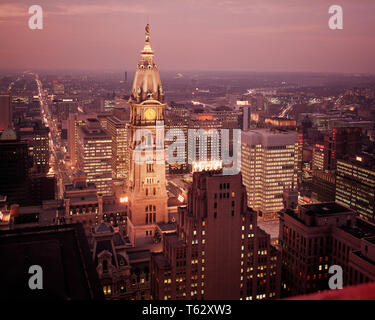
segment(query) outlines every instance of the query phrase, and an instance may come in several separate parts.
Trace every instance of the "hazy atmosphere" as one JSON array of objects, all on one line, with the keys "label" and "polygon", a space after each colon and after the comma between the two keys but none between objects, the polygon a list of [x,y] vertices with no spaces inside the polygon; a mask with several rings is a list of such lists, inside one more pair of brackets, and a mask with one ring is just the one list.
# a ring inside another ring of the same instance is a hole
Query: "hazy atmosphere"
[{"label": "hazy atmosphere", "polygon": [[[12,1],[2,0],[0,6],[0,69],[44,69],[99,70],[106,71],[130,69],[136,64],[139,52],[143,46],[144,24],[151,23],[151,43],[161,70],[168,71],[203,70],[260,71],[285,71],[298,72],[303,71],[365,73],[375,73],[373,59],[375,53],[374,28],[375,1],[369,0],[343,0],[336,3],[323,0],[310,1],[304,0],[272,0],[268,1],[252,0],[188,0],[184,1],[118,0],[100,1],[96,0],[64,1],[47,0],[31,1]],[[328,26],[329,15],[328,8],[335,4],[343,6],[344,30],[331,30]],[[39,4],[43,10],[43,30],[29,30],[28,21],[32,14],[28,13],[29,6]]]}]

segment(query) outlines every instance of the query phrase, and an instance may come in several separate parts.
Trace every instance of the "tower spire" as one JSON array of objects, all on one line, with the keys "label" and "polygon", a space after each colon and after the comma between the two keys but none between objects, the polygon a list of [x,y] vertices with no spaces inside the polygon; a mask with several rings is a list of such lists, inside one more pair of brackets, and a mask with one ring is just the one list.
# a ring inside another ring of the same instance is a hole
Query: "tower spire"
[{"label": "tower spire", "polygon": [[142,52],[142,55],[147,56],[153,55],[154,52],[152,50],[150,44],[150,26],[148,23],[145,28],[145,45]]}]

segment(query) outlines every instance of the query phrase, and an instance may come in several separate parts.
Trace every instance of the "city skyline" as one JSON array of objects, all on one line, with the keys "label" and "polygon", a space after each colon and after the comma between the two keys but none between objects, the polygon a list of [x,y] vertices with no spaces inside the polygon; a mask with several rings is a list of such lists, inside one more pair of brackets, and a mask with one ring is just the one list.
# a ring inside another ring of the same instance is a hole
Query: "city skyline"
[{"label": "city skyline", "polygon": [[[367,7],[350,0],[334,5],[321,0],[305,5],[296,0],[275,1],[188,0],[181,2],[140,0],[135,4],[112,1],[84,0],[77,5],[71,0],[62,3],[44,0],[37,4],[3,2],[0,6],[0,28],[11,20],[15,30],[0,29],[0,37],[6,45],[0,51],[0,64],[8,67],[0,72],[0,280],[5,289],[0,294],[2,299],[123,300],[149,300],[137,314],[193,314],[211,314],[198,307],[210,307],[213,315],[235,315],[232,301],[295,299],[375,299],[375,75],[371,75],[373,51],[371,11],[375,6],[366,0]],[[155,300],[191,300],[187,310],[152,305]],[[344,31],[338,14],[343,7],[344,11]],[[338,12],[334,23],[329,17],[333,8]],[[74,72],[57,72],[69,66]],[[349,72],[363,68],[367,73]],[[362,13],[361,24],[354,25]],[[278,68],[293,68],[287,73]],[[91,72],[78,74],[86,68]],[[309,67],[315,74],[302,69]]]},{"label": "city skyline", "polygon": [[250,3],[243,1],[187,1],[176,3],[165,1],[154,2],[146,0],[135,3],[113,0],[105,5],[99,1],[84,1],[77,5],[70,1],[59,2],[42,0],[38,4],[43,8],[43,30],[30,30],[28,26],[30,4],[26,2],[15,3],[8,1],[0,4],[0,34],[3,44],[0,53],[0,67],[4,69],[75,70],[107,71],[132,70],[137,61],[138,49],[142,44],[142,26],[149,22],[153,30],[154,49],[157,53],[159,66],[164,71],[183,71],[190,70],[213,71],[301,72],[375,73],[372,58],[375,53],[374,35],[370,32],[375,26],[371,13],[375,11],[375,5],[369,1],[358,3],[348,0],[340,3],[343,9],[344,30],[331,30],[328,26],[329,15],[328,8],[335,3],[315,0],[313,4],[306,1],[289,0],[281,5],[274,1],[254,1]]}]

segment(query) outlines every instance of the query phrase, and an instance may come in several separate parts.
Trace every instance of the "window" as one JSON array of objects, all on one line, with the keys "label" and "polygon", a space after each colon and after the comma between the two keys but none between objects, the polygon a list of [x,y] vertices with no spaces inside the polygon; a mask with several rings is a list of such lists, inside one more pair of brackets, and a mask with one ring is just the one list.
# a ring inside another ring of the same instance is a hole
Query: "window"
[{"label": "window", "polygon": [[102,265],[103,272],[108,272],[108,261],[107,260],[103,260]]}]

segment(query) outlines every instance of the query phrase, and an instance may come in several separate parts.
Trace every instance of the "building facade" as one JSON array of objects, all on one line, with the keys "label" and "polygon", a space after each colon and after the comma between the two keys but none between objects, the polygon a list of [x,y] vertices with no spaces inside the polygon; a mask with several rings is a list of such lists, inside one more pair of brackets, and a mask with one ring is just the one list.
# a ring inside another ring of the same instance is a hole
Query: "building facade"
[{"label": "building facade", "polygon": [[336,202],[347,207],[351,208],[359,213],[361,217],[367,220],[375,221],[375,161],[373,157],[368,158],[364,155],[346,160],[337,160],[336,179]]},{"label": "building facade", "polygon": [[12,128],[12,118],[11,99],[9,93],[5,92],[0,92],[0,132],[1,132],[9,128]]},{"label": "building facade", "polygon": [[270,236],[257,227],[257,215],[247,205],[245,188],[242,183],[240,174],[226,176],[217,171],[207,171],[194,173],[193,183],[188,195],[188,205],[179,209],[179,215],[177,225],[177,232],[164,235],[163,240],[163,253],[153,253],[151,260],[151,290],[152,298],[164,300],[171,299],[227,299],[231,300],[236,299],[250,300],[278,298],[280,285],[279,268],[279,253],[270,243]]},{"label": "building facade", "polygon": [[107,122],[107,132],[111,135],[112,139],[112,168],[113,178],[120,179],[127,179],[128,175],[129,167],[129,153],[128,126],[128,122],[115,116],[109,116]]},{"label": "building facade", "polygon": [[243,178],[243,182],[246,187],[248,206],[257,211],[266,218],[273,218],[277,212],[283,208],[283,199],[282,197],[284,189],[293,189],[297,184],[298,160],[298,136],[297,132],[280,131],[265,129],[258,129],[243,132],[241,142],[241,170]]},{"label": "building facade", "polygon": [[150,29],[148,24],[145,33],[146,39],[136,71],[131,94],[129,101],[131,110],[129,130],[130,142],[129,148],[130,168],[126,192],[129,202],[129,216],[131,223],[128,228],[129,236],[132,240],[138,237],[152,237],[155,233],[156,223],[168,221],[166,182],[165,175],[165,151],[162,143],[164,138],[164,115],[165,111],[164,94],[161,83],[158,68],[154,60],[154,53],[150,46]]},{"label": "building facade", "polygon": [[86,126],[79,127],[78,140],[78,168],[87,174],[87,181],[95,183],[99,193],[106,195],[113,194],[112,185],[112,138],[100,125],[98,119],[89,118],[86,122]]},{"label": "building facade", "polygon": [[[355,212],[331,201],[330,203],[303,205],[296,210],[286,209],[281,212],[280,219],[280,240],[282,271],[282,296],[293,296],[311,293],[329,289],[329,267],[336,264],[343,269],[343,285],[346,286],[375,280],[374,274],[370,273],[374,264],[373,249],[374,245],[367,239],[375,236],[375,227],[359,218]],[[366,270],[367,265],[373,266]]]}]

